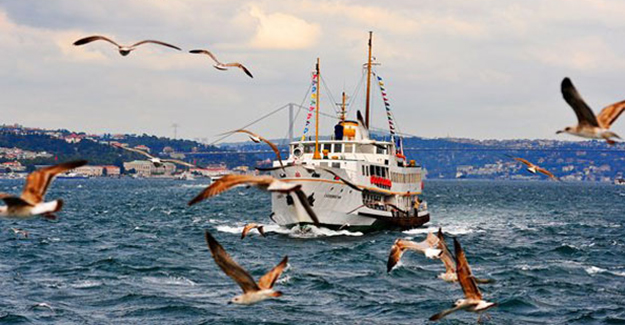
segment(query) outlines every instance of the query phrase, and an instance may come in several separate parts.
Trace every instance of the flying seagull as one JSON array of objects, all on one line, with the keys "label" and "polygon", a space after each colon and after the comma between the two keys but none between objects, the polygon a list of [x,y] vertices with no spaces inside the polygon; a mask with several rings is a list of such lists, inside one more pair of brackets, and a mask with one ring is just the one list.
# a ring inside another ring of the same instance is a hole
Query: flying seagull
[{"label": "flying seagull", "polygon": [[395,241],[391,249],[387,263],[387,272],[390,272],[399,261],[406,250],[416,251],[424,254],[428,258],[434,259],[439,257],[442,253],[441,249],[435,248],[439,242],[437,236],[430,232],[424,241],[420,242],[415,242],[399,238]]},{"label": "flying seagull", "polygon": [[201,201],[221,193],[239,185],[252,185],[271,192],[277,192],[287,194],[294,193],[299,201],[306,211],[309,217],[315,225],[319,225],[319,220],[309,203],[308,198],[301,188],[301,184],[293,184],[281,181],[269,176],[238,175],[230,174],[222,177],[215,181],[189,202],[189,206],[193,205]]},{"label": "flying seagull", "polygon": [[94,35],[80,39],[74,42],[72,45],[79,46],[100,40],[105,41],[117,46],[119,53],[123,56],[127,56],[131,51],[135,50],[137,46],[148,43],[156,44],[172,48],[180,51],[182,50],[178,47],[170,44],[155,40],[145,40],[141,41],[129,46],[120,45],[114,41],[106,37],[98,35]]},{"label": "flying seagull", "polygon": [[459,310],[464,310],[479,313],[478,323],[481,319],[482,313],[491,308],[496,306],[496,303],[488,302],[482,299],[482,295],[472,274],[464,252],[456,238],[454,238],[454,245],[457,269],[456,271],[458,280],[462,288],[465,298],[456,301],[454,307],[443,311],[430,317],[429,320],[433,321],[441,319],[447,315]]},{"label": "flying seagull", "polygon": [[150,162],[152,162],[155,167],[159,167],[163,166],[163,164],[167,162],[176,164],[181,165],[192,168],[196,168],[197,166],[180,160],[172,159],[163,159],[155,157],[144,151],[135,148],[125,147],[118,144],[113,144],[113,146],[119,148],[146,156]]},{"label": "flying seagull", "polygon": [[567,133],[581,137],[595,139],[605,139],[610,145],[616,142],[610,138],[616,138],[621,139],[617,134],[609,130],[610,126],[620,115],[625,109],[625,100],[608,106],[602,109],[597,117],[585,102],[577,91],[568,76],[562,81],[561,88],[562,94],[565,100],[571,107],[574,111],[578,120],[578,124],[556,132],[556,134]]},{"label": "flying seagull", "polygon": [[57,218],[54,213],[60,211],[63,205],[63,200],[57,200],[48,202],[44,202],[45,195],[54,177],[57,175],[87,164],[87,160],[77,160],[39,169],[29,174],[26,181],[22,194],[18,197],[10,194],[0,193],[0,199],[4,201],[5,206],[0,207],[0,217],[23,219],[31,218],[40,215],[45,218],[51,220],[56,220]]},{"label": "flying seagull", "polygon": [[234,67],[239,68],[246,74],[251,78],[253,78],[253,76],[249,70],[244,66],[240,63],[236,62],[228,63],[223,63],[218,60],[210,51],[202,49],[197,49],[195,50],[191,50],[190,53],[197,54],[204,54],[209,56],[216,63],[214,67],[219,70],[227,70],[228,67]]},{"label": "flying seagull", "polygon": [[264,142],[270,146],[272,150],[276,155],[279,162],[283,170],[284,170],[284,166],[279,149],[276,145],[267,139],[259,135],[247,130],[243,129],[239,129],[239,130],[232,131],[227,133],[243,133],[248,134],[250,139],[254,142],[257,143]]},{"label": "flying seagull", "polygon": [[249,232],[253,229],[257,229],[260,234],[264,237],[266,237],[264,230],[264,227],[265,226],[254,223],[249,223],[244,226],[241,236],[241,239],[244,239]]},{"label": "flying seagull", "polygon": [[527,167],[527,171],[532,172],[530,173],[535,174],[538,172],[546,175],[550,177],[551,179],[558,180],[558,178],[553,174],[547,170],[539,166],[532,163],[525,159],[516,157],[512,157],[513,159],[522,163],[526,165]]},{"label": "flying seagull", "polygon": [[[443,263],[447,272],[441,273],[438,277],[443,280],[447,282],[457,282],[458,280],[456,270],[456,264],[455,260],[453,256],[450,252],[448,248],[441,228],[439,228],[437,236],[439,240],[437,246],[442,252],[440,259]],[[494,283],[496,281],[492,279],[483,279],[475,278],[475,282],[482,284]]]},{"label": "flying seagull", "polygon": [[258,284],[248,272],[235,262],[225,250],[209,232],[205,230],[205,239],[216,263],[222,271],[236,282],[243,290],[243,294],[238,295],[231,299],[229,303],[248,305],[253,304],[268,299],[282,296],[282,292],[273,290],[274,284],[287,265],[288,259],[286,255],[279,264],[259,279]]}]

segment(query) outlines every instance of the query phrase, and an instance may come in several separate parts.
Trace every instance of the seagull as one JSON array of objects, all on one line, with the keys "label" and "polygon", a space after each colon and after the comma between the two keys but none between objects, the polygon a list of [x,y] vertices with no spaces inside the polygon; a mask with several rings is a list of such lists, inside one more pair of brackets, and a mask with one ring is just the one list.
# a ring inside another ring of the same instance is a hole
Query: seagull
[{"label": "seagull", "polygon": [[235,262],[225,250],[209,232],[205,230],[205,238],[216,263],[223,272],[234,280],[243,290],[243,294],[238,295],[231,299],[229,303],[248,305],[256,303],[270,298],[274,298],[282,296],[283,292],[273,290],[274,284],[287,265],[288,259],[286,255],[279,264],[259,279],[258,284],[248,272]]},{"label": "seagull", "polygon": [[[441,228],[439,228],[437,236],[438,240],[437,248],[441,250],[442,254],[440,255],[440,259],[443,263],[447,272],[441,273],[438,277],[443,280],[447,282],[457,282],[458,280],[456,270],[456,263],[453,256],[450,252],[448,248]],[[493,283],[496,281],[492,279],[483,279],[475,278],[476,283],[485,284]]]},{"label": "seagull", "polygon": [[166,43],[160,41],[152,40],[144,40],[136,43],[130,46],[125,46],[117,44],[116,42],[106,37],[98,35],[94,35],[80,39],[74,42],[73,45],[78,46],[84,45],[94,41],[102,40],[110,43],[118,47],[119,53],[123,56],[127,56],[131,51],[135,50],[137,46],[148,43],[152,43],[172,48],[181,51],[179,47]]},{"label": "seagull", "polygon": [[125,147],[118,144],[113,144],[114,147],[120,148],[129,151],[133,152],[138,153],[147,157],[149,161],[153,163],[154,167],[159,167],[163,166],[163,164],[167,162],[176,164],[181,165],[192,168],[196,168],[197,166],[180,160],[172,159],[163,159],[155,157],[144,151],[135,148]]},{"label": "seagull", "polygon": [[279,149],[276,145],[267,139],[259,135],[247,130],[243,129],[239,129],[239,130],[232,131],[225,134],[234,133],[243,133],[248,134],[250,139],[254,142],[257,143],[264,142],[270,146],[272,150],[276,155],[279,162],[283,170],[284,170],[284,166]]},{"label": "seagull", "polygon": [[525,159],[516,157],[512,157],[513,159],[522,163],[526,165],[527,167],[527,171],[531,172],[533,174],[537,174],[535,173],[539,172],[548,176],[552,179],[557,180],[559,179],[553,174],[547,170],[539,166],[532,163]]},{"label": "seagull", "polygon": [[223,63],[218,60],[210,51],[202,49],[198,49],[189,51],[190,53],[197,54],[204,54],[208,55],[211,59],[215,61],[217,63],[213,66],[219,70],[227,70],[228,67],[234,67],[242,69],[244,73],[248,75],[251,79],[253,76],[249,70],[244,66],[240,63],[236,62],[228,63]]},{"label": "seagull", "polygon": [[57,200],[48,202],[44,202],[44,197],[54,177],[57,175],[87,164],[87,160],[77,160],[39,169],[29,174],[22,193],[20,197],[0,192],[0,198],[6,205],[0,207],[0,217],[14,218],[19,219],[28,219],[40,215],[44,218],[50,220],[58,219],[54,213],[60,211],[63,205],[63,200]]},{"label": "seagull", "polygon": [[556,132],[556,134],[567,133],[581,137],[595,139],[605,139],[608,144],[612,144],[617,143],[610,138],[616,138],[621,139],[617,134],[609,130],[611,125],[625,109],[625,100],[608,106],[602,109],[597,117],[585,102],[577,91],[568,77],[563,79],[561,86],[562,93],[565,100],[573,109],[578,119],[578,125],[567,127],[564,129]]},{"label": "seagull", "polygon": [[21,229],[15,228],[11,228],[15,235],[21,235],[25,238],[28,238],[29,236],[29,232]]},{"label": "seagull", "polygon": [[236,175],[230,174],[222,177],[216,180],[188,203],[189,206],[193,205],[210,197],[217,195],[238,185],[253,185],[271,192],[285,193],[286,194],[293,192],[295,193],[297,198],[306,211],[309,217],[315,225],[319,225],[319,220],[309,203],[306,195],[301,189],[301,184],[292,184],[278,180],[270,176]]},{"label": "seagull", "polygon": [[260,234],[264,237],[266,237],[264,230],[264,227],[265,226],[254,223],[250,223],[245,225],[241,235],[241,239],[244,239],[249,232],[253,229],[257,229]]},{"label": "seagull", "polygon": [[429,320],[433,321],[441,319],[447,315],[459,310],[464,310],[479,313],[478,323],[481,319],[482,313],[491,308],[497,306],[497,303],[488,302],[482,299],[482,295],[472,274],[464,252],[456,238],[454,238],[454,246],[456,257],[457,270],[456,271],[458,280],[464,293],[465,299],[460,299],[456,301],[454,307],[443,311],[430,317]]},{"label": "seagull", "polygon": [[412,241],[399,238],[395,241],[391,249],[387,263],[387,272],[390,272],[399,261],[406,250],[413,250],[425,254],[426,257],[432,259],[439,258],[442,253],[441,249],[435,248],[438,244],[438,240],[437,236],[430,232],[424,241],[416,243]]}]

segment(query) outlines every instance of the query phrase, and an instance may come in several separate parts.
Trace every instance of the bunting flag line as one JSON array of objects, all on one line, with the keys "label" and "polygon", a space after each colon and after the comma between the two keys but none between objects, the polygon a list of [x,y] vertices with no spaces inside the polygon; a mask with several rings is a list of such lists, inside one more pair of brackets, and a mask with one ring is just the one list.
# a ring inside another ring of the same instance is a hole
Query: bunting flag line
[{"label": "bunting flag line", "polygon": [[309,110],[306,116],[306,120],[304,129],[303,134],[300,141],[305,141],[306,135],[308,133],[313,113],[316,107],[318,90],[318,82],[317,77],[318,77],[316,73],[313,73],[312,76],[311,98],[310,103]]},{"label": "bunting flag line", "polygon": [[397,155],[403,156],[403,145],[401,137],[395,137],[396,129],[394,119],[390,108],[390,104],[386,90],[383,79],[377,74],[375,72],[374,74],[378,82],[378,83],[386,110],[390,133],[392,139],[395,144],[396,150]]}]

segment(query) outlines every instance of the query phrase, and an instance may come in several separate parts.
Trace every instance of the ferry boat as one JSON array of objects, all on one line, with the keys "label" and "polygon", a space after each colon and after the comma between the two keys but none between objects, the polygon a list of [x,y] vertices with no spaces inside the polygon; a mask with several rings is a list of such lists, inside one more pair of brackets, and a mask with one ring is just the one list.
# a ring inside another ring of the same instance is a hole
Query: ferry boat
[{"label": "ferry boat", "polygon": [[[319,140],[319,82],[320,78],[319,61],[313,74],[312,96],[316,113],[316,123],[314,140],[303,135],[300,140],[289,143],[289,157],[283,162],[286,168],[280,168],[280,161],[273,161],[272,176],[285,182],[300,184],[320,222],[320,226],[335,230],[342,229],[365,232],[386,229],[398,229],[405,230],[421,226],[430,220],[427,203],[420,200],[423,188],[422,168],[404,156],[401,138],[396,132],[389,106],[386,101],[386,95],[381,78],[378,78],[387,111],[391,136],[390,141],[379,141],[372,138],[369,131],[370,120],[370,92],[372,72],[371,40],[373,35],[369,33],[369,57],[366,65],[367,81],[365,117],[358,111],[356,120],[347,120],[345,116],[345,93],[339,121],[334,128],[334,135],[328,140]],[[272,197],[272,210],[271,219],[281,226],[290,227],[312,224],[312,221],[299,202],[287,194],[273,192]],[[311,99],[311,109],[307,117],[305,134],[311,119],[313,104]]]}]

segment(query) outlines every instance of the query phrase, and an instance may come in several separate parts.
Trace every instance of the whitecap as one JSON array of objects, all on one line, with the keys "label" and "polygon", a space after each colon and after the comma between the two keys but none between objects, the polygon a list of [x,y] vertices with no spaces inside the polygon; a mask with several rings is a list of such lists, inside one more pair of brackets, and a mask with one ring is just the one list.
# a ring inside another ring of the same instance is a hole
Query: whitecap
[{"label": "whitecap", "polygon": [[347,230],[340,230],[336,231],[322,227],[320,228],[310,225],[304,228],[297,226],[290,229],[289,237],[298,238],[308,238],[323,237],[346,236],[363,236],[363,232],[351,232]]},{"label": "whitecap", "polygon": [[611,274],[616,276],[625,277],[625,272],[622,272],[612,271],[594,266],[589,266],[591,267],[586,267],[585,270],[589,275],[592,275],[602,273],[606,273]]},{"label": "whitecap", "polygon": [[89,280],[85,280],[83,281],[79,281],[71,285],[74,288],[83,289],[101,286],[102,284],[102,282],[98,281]]},{"label": "whitecap", "polygon": [[171,285],[178,286],[195,286],[196,283],[184,277],[179,276],[159,277],[148,276],[141,279],[145,282],[155,284]]},{"label": "whitecap", "polygon": [[455,226],[451,225],[449,226],[431,226],[427,228],[417,228],[404,231],[402,233],[409,235],[426,234],[430,232],[434,232],[434,233],[438,232],[439,227],[442,228],[443,232],[447,234],[458,235],[462,235],[472,233],[475,231],[467,226]]},{"label": "whitecap", "polygon": [[210,184],[183,184],[179,187],[184,188],[205,188]]},{"label": "whitecap", "polygon": [[244,227],[234,227],[226,225],[219,225],[221,226],[217,226],[216,229],[221,232],[223,232],[235,234],[239,234],[242,232],[243,228]]},{"label": "whitecap", "polygon": [[285,276],[281,278],[276,281],[277,284],[285,284],[290,282],[291,278],[291,277],[287,275],[288,276]]}]

